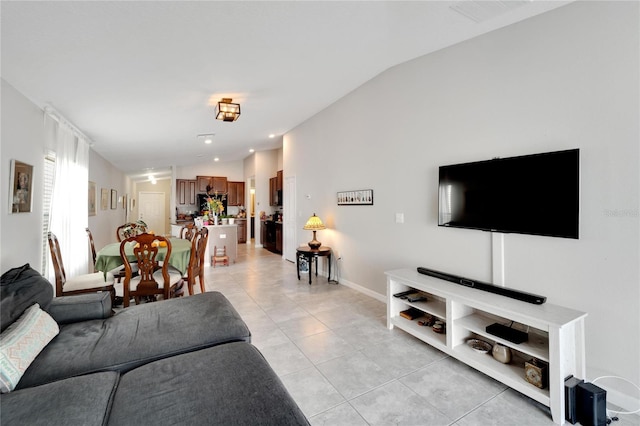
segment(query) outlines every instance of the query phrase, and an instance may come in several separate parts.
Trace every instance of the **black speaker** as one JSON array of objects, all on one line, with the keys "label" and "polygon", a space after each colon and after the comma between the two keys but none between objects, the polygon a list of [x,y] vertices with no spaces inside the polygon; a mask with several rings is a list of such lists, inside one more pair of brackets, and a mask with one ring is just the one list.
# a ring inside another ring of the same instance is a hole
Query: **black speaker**
[{"label": "black speaker", "polygon": [[584,383],[584,380],[580,379],[571,376],[565,380],[565,418],[569,423],[574,424],[578,421],[577,400],[577,387],[579,383]]},{"label": "black speaker", "polygon": [[578,420],[582,426],[606,426],[607,422],[606,409],[606,391],[591,383],[580,383],[577,385],[578,407]]}]

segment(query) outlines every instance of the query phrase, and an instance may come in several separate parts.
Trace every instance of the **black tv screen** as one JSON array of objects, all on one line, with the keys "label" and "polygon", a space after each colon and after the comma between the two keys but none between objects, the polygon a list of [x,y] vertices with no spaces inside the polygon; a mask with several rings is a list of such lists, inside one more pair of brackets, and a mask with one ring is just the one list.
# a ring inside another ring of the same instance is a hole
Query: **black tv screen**
[{"label": "black tv screen", "polygon": [[579,149],[569,150],[444,166],[439,167],[439,226],[474,229],[507,233],[517,233],[578,239],[579,223]]}]

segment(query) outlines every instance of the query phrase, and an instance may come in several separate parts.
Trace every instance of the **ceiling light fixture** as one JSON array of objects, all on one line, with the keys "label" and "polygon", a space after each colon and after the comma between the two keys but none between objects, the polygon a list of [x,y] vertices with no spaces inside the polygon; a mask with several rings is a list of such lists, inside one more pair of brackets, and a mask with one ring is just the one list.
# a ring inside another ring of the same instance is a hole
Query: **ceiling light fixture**
[{"label": "ceiling light fixture", "polygon": [[217,158],[216,156],[214,159],[214,162],[218,162],[219,160],[218,156]]},{"label": "ceiling light fixture", "polygon": [[237,120],[240,115],[240,104],[230,102],[233,100],[230,98],[224,98],[217,103],[216,110],[216,119],[228,122],[232,122]]},{"label": "ceiling light fixture", "polygon": [[250,149],[249,150],[250,153],[254,153],[255,151],[256,150],[252,148]]},{"label": "ceiling light fixture", "polygon": [[275,134],[271,134],[270,133],[269,138],[274,138],[275,136]]}]

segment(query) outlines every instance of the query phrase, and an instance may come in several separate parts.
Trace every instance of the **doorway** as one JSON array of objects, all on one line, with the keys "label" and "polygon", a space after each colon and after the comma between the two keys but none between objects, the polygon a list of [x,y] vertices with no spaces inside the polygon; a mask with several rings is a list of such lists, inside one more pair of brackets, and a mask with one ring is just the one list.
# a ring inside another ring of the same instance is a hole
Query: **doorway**
[{"label": "doorway", "polygon": [[167,231],[166,227],[165,196],[165,192],[140,192],[139,197],[138,220],[144,221],[147,225],[147,229],[155,231],[159,235],[164,235]]}]

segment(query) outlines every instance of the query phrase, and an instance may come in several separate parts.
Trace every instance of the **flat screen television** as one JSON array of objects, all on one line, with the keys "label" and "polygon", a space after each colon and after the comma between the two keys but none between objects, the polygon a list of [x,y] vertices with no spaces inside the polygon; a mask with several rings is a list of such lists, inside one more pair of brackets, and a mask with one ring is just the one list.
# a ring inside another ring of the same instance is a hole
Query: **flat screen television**
[{"label": "flat screen television", "polygon": [[515,233],[578,239],[579,229],[579,149],[568,150],[444,166],[439,167],[439,226],[472,229],[505,233]]}]

